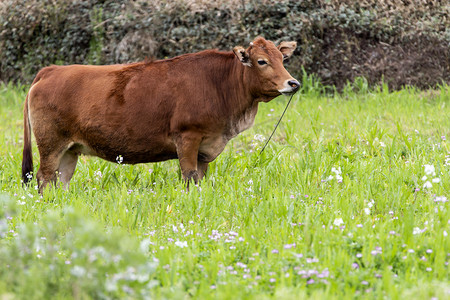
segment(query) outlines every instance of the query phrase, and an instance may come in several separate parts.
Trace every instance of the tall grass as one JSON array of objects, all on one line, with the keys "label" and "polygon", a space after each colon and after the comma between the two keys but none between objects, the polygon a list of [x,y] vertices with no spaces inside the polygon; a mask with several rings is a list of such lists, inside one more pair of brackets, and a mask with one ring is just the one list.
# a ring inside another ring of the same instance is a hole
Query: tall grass
[{"label": "tall grass", "polygon": [[[261,106],[254,127],[235,138],[211,166],[207,177],[199,187],[185,193],[177,161],[132,166],[113,164],[91,157],[81,157],[68,192],[54,187],[40,197],[35,187],[23,190],[20,180],[22,136],[22,105],[26,91],[25,87],[1,86],[0,91],[0,185],[2,194],[0,209],[0,298],[162,298],[263,298],[302,299],[392,298],[447,299],[450,292],[448,265],[450,257],[450,214],[448,204],[450,185],[450,131],[449,86],[443,85],[436,90],[422,91],[410,88],[390,93],[385,86],[370,90],[363,79],[349,85],[342,94],[328,94],[316,79],[304,74],[302,93],[297,95],[268,148],[259,156],[259,151],[288,100],[282,97]],[[34,144],[35,171],[38,166],[38,152]]]}]

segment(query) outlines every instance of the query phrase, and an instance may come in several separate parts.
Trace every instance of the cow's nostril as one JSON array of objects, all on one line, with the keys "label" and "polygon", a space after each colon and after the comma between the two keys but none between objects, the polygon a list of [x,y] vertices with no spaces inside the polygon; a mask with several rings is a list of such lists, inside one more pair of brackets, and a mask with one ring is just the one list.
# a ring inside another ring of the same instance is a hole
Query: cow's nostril
[{"label": "cow's nostril", "polygon": [[295,89],[298,89],[300,85],[298,81],[296,80],[290,80],[289,82],[288,80],[288,85]]}]

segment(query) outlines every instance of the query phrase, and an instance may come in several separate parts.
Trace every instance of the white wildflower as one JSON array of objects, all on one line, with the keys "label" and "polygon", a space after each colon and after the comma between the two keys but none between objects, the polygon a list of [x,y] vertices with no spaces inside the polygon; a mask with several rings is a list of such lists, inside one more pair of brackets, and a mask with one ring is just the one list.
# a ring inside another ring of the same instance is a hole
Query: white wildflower
[{"label": "white wildflower", "polygon": [[333,166],[331,172],[335,173],[336,175],[340,175],[341,173],[341,168],[340,167],[337,169],[334,167]]},{"label": "white wildflower", "polygon": [[421,233],[422,231],[419,227],[415,227],[414,229],[413,227],[413,235],[416,235]]},{"label": "white wildflower", "polygon": [[254,135],[253,139],[257,141],[263,142],[265,139],[265,137],[263,135],[257,134],[255,135]]},{"label": "white wildflower", "polygon": [[175,245],[181,248],[188,247],[187,241],[177,241],[176,240]]},{"label": "white wildflower", "polygon": [[426,174],[429,175],[434,176],[436,175],[435,170],[435,169],[434,165],[424,165],[425,171]]},{"label": "white wildflower", "polygon": [[334,225],[339,227],[340,226],[344,224],[343,219],[341,218],[336,218],[333,223]]},{"label": "white wildflower", "polygon": [[423,186],[423,188],[431,188],[432,186],[431,182],[428,181],[427,180]]},{"label": "white wildflower", "polygon": [[75,266],[70,270],[71,274],[77,277],[83,277],[86,273],[86,269],[80,266]]}]

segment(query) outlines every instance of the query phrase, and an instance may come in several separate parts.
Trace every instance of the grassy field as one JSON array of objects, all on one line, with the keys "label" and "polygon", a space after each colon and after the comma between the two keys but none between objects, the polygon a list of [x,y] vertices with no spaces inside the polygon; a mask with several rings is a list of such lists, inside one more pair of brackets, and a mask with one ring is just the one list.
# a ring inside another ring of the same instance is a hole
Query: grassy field
[{"label": "grassy field", "polygon": [[[450,295],[449,267],[450,255],[450,148],[450,87],[446,85],[431,91],[419,91],[411,88],[389,93],[385,86],[369,91],[362,79],[340,94],[325,96],[311,78],[305,77],[302,93],[296,96],[272,141],[262,155],[258,153],[288,101],[283,97],[261,106],[254,127],[235,138],[211,166],[206,180],[199,187],[185,193],[177,161],[133,166],[108,163],[97,158],[81,157],[69,191],[50,189],[41,197],[35,188],[23,189],[20,180],[22,152],[22,107],[27,87],[0,86],[0,299],[170,298],[261,299],[347,299],[356,298],[379,299],[448,299]],[[35,172],[39,157],[34,143]]]}]

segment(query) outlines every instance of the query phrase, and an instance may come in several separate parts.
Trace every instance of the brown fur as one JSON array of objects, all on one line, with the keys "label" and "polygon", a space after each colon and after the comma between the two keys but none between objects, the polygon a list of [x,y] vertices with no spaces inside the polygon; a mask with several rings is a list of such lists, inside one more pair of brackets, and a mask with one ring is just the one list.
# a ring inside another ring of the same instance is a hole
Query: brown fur
[{"label": "brown fur", "polygon": [[[113,162],[121,154],[124,163],[146,163],[178,158],[184,179],[188,181],[192,178],[196,182],[204,176],[208,164],[220,154],[229,140],[252,125],[259,102],[267,102],[280,94],[279,89],[285,89],[289,80],[294,80],[282,65],[283,55],[274,44],[258,37],[247,50],[252,67],[244,66],[232,52],[220,52],[216,50],[208,50],[197,53],[183,55],[170,59],[123,65],[99,66],[53,66],[42,69],[37,75],[26,99],[24,111],[24,147],[23,174],[32,172],[30,125],[36,138],[41,164],[37,176],[41,191],[48,182],[54,182],[58,176],[66,186],[73,174],[78,156],[82,154],[94,155]],[[265,66],[257,65],[261,56],[270,63]],[[298,85],[290,92],[296,92]],[[295,46],[290,51],[290,56]]]}]

